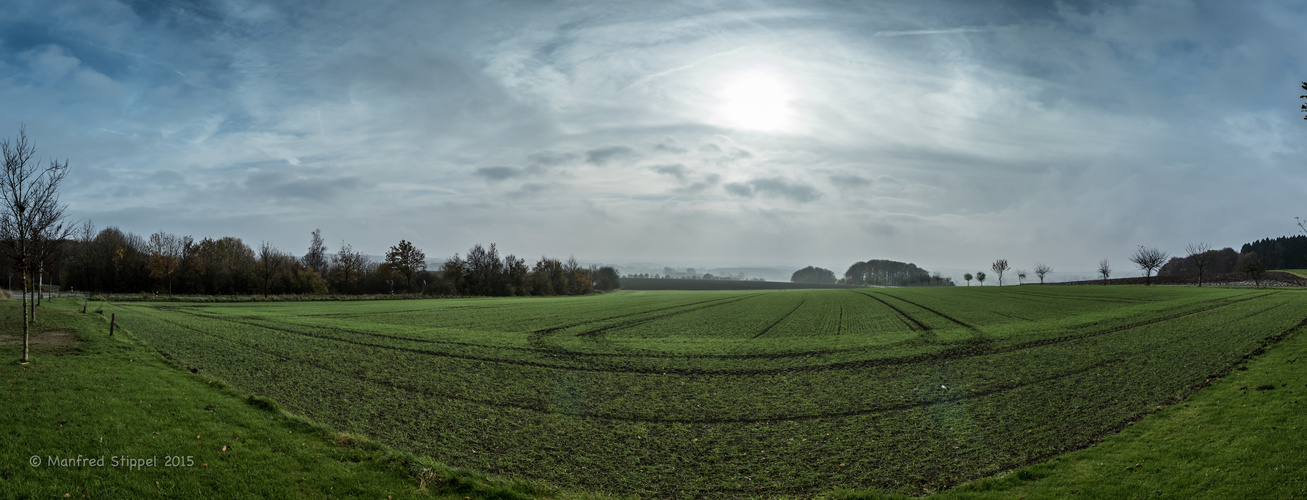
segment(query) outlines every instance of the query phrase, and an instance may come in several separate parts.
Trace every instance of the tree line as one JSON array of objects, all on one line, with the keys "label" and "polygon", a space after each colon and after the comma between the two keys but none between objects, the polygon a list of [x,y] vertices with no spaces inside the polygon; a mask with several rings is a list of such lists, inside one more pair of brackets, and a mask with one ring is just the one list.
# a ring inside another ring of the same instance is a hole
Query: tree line
[{"label": "tree line", "polygon": [[109,293],[137,293],[223,295],[419,294],[437,296],[524,296],[579,295],[618,288],[618,272],[611,267],[582,266],[574,257],[564,260],[543,256],[532,263],[512,254],[501,256],[495,244],[473,246],[462,258],[457,253],[429,269],[424,252],[406,239],[391,247],[379,262],[343,243],[334,253],[327,250],[319,229],[312,232],[307,251],[300,258],[264,242],[253,248],[237,237],[205,238],[198,240],[161,231],[144,237],[112,227],[97,231],[89,221],[77,226],[71,237],[61,240],[40,267],[45,282],[55,277],[63,290]]},{"label": "tree line", "polygon": [[955,286],[951,278],[943,276],[938,272],[932,273],[913,264],[881,259],[873,259],[852,264],[846,271],[842,283],[853,285],[894,286]]},{"label": "tree line", "polygon": [[1295,236],[1284,236],[1273,239],[1267,238],[1242,245],[1240,254],[1256,253],[1268,269],[1302,269],[1307,268],[1307,235],[1297,235]]}]

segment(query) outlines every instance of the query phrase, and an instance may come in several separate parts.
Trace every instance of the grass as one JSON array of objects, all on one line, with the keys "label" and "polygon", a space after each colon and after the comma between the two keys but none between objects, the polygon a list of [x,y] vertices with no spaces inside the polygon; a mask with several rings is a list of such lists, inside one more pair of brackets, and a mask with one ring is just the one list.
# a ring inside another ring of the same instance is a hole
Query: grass
[{"label": "grass", "polygon": [[567,488],[661,497],[812,495],[838,488],[872,488],[879,493],[922,494],[1030,464],[1088,445],[1188,395],[1234,367],[1271,337],[1297,330],[1306,296],[1295,292],[1239,289],[1096,286],[1022,289],[1017,287],[753,292],[624,292],[596,297],[255,304],[124,303],[101,306],[134,332],[181,363],[277,401],[294,412],[412,453],[501,475],[541,479]]},{"label": "grass", "polygon": [[951,498],[1048,498],[1072,495],[1088,498],[1307,498],[1307,405],[1307,337],[1298,331],[1268,346],[1265,352],[1240,364],[1239,368],[1178,404],[1162,410],[1093,446],[997,477],[962,485],[942,495]]},{"label": "grass", "polygon": [[168,361],[120,327],[119,334],[108,338],[106,314],[80,314],[81,299],[46,300],[39,313],[31,364],[17,365],[21,347],[13,342],[21,337],[17,302],[0,302],[0,388],[0,489],[7,498],[91,497],[126,498],[163,497],[188,498],[584,498],[598,495],[557,490],[535,481],[510,481],[447,466],[288,414],[266,397],[249,396],[207,373],[193,374]]},{"label": "grass", "polygon": [[[283,304],[93,304],[83,316],[80,299],[48,301],[42,308],[36,345],[31,365],[0,364],[0,490],[12,497],[449,498],[591,498],[616,470],[616,491],[657,497],[786,496],[844,498],[897,497],[950,487],[943,495],[968,498],[1133,497],[1288,498],[1307,496],[1305,394],[1302,291],[1097,287],[1034,289],[844,291],[618,293],[602,297]],[[0,303],[0,359],[16,359],[17,303]],[[578,468],[594,476],[570,481],[513,480],[443,465],[433,459],[522,478],[540,478]],[[106,457],[106,466],[55,466],[49,460]],[[159,460],[142,468],[110,467],[113,456]],[[758,485],[744,488],[729,473],[746,469]],[[106,337],[108,313],[117,313],[120,336]],[[169,456],[192,457],[188,467],[164,467]],[[157,354],[159,346],[195,374]],[[922,391],[943,380],[950,391]],[[885,411],[874,405],[903,400]],[[245,341],[235,352],[219,347]]]}]

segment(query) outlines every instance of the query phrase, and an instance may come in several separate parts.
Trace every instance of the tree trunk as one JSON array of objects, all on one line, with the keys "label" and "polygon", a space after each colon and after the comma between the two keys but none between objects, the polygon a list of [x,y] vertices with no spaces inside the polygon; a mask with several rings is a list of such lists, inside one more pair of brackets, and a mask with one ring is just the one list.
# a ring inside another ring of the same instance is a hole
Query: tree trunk
[{"label": "tree trunk", "polygon": [[[28,302],[28,306],[30,310],[30,320],[35,323],[36,319],[36,309],[37,301],[29,298]],[[33,280],[31,280],[30,276],[25,276],[25,280],[26,286],[29,290],[32,288]],[[26,292],[30,294],[32,292]]]},{"label": "tree trunk", "polygon": [[22,297],[23,319],[23,352],[21,362],[26,363],[30,362],[30,333],[28,321],[28,312],[27,305],[29,298],[26,292],[27,284],[27,278],[24,272],[23,277],[24,292]]}]

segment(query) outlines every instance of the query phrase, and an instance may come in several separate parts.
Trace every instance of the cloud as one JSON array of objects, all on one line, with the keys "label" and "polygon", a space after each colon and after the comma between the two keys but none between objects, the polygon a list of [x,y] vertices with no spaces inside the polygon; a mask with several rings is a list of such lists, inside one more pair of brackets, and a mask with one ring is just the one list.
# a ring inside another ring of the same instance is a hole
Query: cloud
[{"label": "cloud", "polygon": [[746,198],[754,198],[754,189],[748,184],[744,183],[732,182],[733,183],[728,183],[723,186],[724,189],[729,195]]},{"label": "cloud", "polygon": [[850,174],[835,174],[828,176],[831,182],[842,189],[865,187],[871,185],[871,181],[861,176]]},{"label": "cloud", "polygon": [[[66,196],[74,216],[147,234],[161,228],[156,213],[168,215],[168,231],[272,240],[321,225],[336,237],[358,242],[430,236],[431,255],[451,254],[478,240],[517,238],[522,252],[600,252],[613,256],[786,260],[816,264],[882,256],[961,265],[981,252],[1071,268],[1147,244],[1180,248],[1187,241],[1210,240],[1221,246],[1282,233],[1305,186],[1297,180],[1307,142],[1294,139],[1297,119],[1304,13],[1286,3],[1148,2],[1005,2],[1002,7],[936,0],[847,4],[642,4],[596,17],[593,4],[400,3],[383,7],[333,0],[320,7],[240,2],[104,2],[81,5],[27,0],[0,21],[0,137],[24,122],[43,153],[72,161]],[[715,114],[724,82],[750,71],[766,72],[793,90],[793,128],[779,134],[731,129]],[[1232,192],[1264,193],[1240,207],[1209,203]],[[725,242],[720,250],[694,247],[684,235],[711,236]],[[600,211],[634,229],[613,239]]]},{"label": "cloud", "polygon": [[660,174],[673,176],[679,180],[684,181],[689,173],[689,168],[679,162],[675,164],[663,164],[650,166],[649,168]]},{"label": "cloud", "polygon": [[967,27],[961,27],[959,28],[935,29],[911,30],[887,30],[875,32],[872,36],[877,37],[919,36],[926,35],[943,35],[956,34],[975,33],[989,31],[987,28]]},{"label": "cloud", "polygon": [[821,198],[821,193],[814,187],[804,184],[796,183],[780,177],[753,179],[750,184],[756,192],[763,193],[792,200],[801,203],[805,203],[815,201]]},{"label": "cloud", "polygon": [[548,151],[540,151],[527,156],[527,161],[533,165],[544,167],[551,167],[560,165],[575,161],[578,157],[577,153]]},{"label": "cloud", "polygon": [[481,167],[476,169],[475,174],[484,178],[492,182],[502,181],[508,179],[521,176],[525,174],[524,169],[506,166],[494,166],[490,167]]},{"label": "cloud", "polygon": [[673,154],[683,154],[689,151],[680,144],[678,140],[672,137],[665,137],[662,142],[660,142],[653,147],[655,151]]},{"label": "cloud", "polygon": [[821,198],[821,192],[812,186],[795,182],[779,177],[772,177],[768,178],[759,178],[744,182],[736,182],[728,183],[723,186],[728,195],[745,198],[753,198],[757,195],[767,195],[773,197],[785,199],[800,203],[807,203],[816,201]]},{"label": "cloud", "polygon": [[719,184],[721,177],[717,174],[708,174],[701,180],[686,185],[675,190],[675,192],[692,195],[701,193]]},{"label": "cloud", "polygon": [[281,203],[289,199],[310,200],[318,202],[330,202],[344,196],[358,193],[374,184],[360,177],[351,175],[333,176],[325,170],[315,170],[292,172],[279,169],[257,171],[248,175],[243,182],[243,188],[250,191],[269,195],[275,203]]},{"label": "cloud", "polygon": [[557,191],[557,186],[540,183],[525,183],[512,193],[512,197],[535,197],[550,191]]},{"label": "cloud", "polygon": [[586,162],[598,166],[605,166],[614,161],[636,157],[637,154],[635,150],[626,146],[610,146],[601,148],[588,150],[585,152]]},{"label": "cloud", "polygon": [[25,52],[20,56],[28,65],[31,70],[30,75],[43,81],[52,83],[62,79],[80,68],[82,62],[75,57],[70,56],[61,46],[48,45],[43,47]]}]

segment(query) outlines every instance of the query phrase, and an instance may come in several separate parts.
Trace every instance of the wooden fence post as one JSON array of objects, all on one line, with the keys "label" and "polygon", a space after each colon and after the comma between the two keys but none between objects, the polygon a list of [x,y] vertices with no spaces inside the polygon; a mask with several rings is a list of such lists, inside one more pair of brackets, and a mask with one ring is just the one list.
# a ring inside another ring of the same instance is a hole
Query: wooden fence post
[{"label": "wooden fence post", "polygon": [[116,313],[111,313],[111,322],[109,331],[109,335],[113,337],[116,317]]},{"label": "wooden fence post", "polygon": [[87,305],[87,301],[85,298],[84,301],[82,312],[84,314],[86,313]]}]

